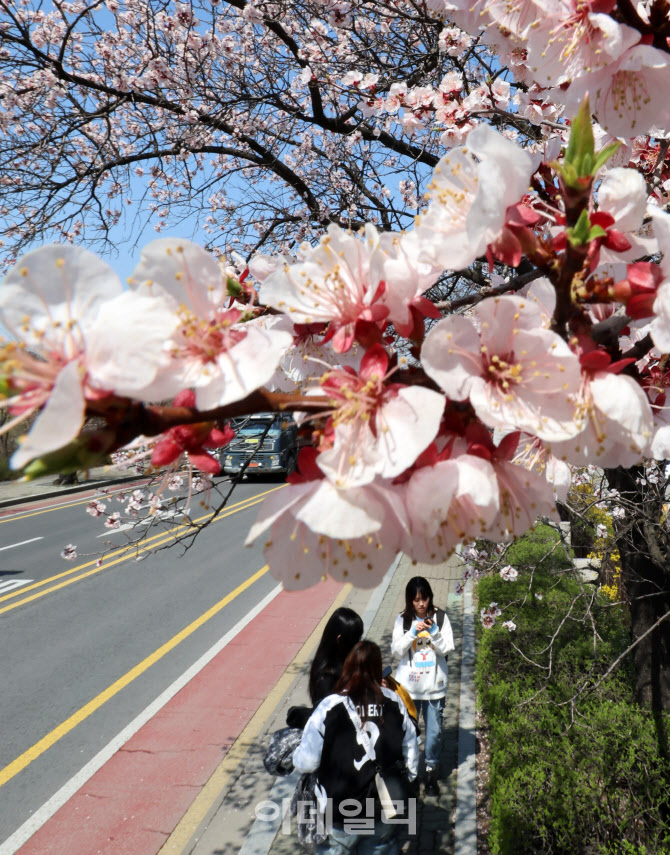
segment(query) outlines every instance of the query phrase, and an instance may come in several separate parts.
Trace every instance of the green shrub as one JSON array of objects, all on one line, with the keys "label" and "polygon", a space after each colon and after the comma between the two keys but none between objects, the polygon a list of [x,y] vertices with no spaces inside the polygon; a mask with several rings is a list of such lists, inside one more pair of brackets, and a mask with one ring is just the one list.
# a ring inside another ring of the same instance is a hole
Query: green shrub
[{"label": "green shrub", "polygon": [[[491,823],[488,842],[493,855],[579,855],[670,855],[670,763],[660,755],[654,721],[649,713],[633,704],[629,666],[622,666],[593,690],[598,679],[628,643],[625,612],[584,588],[569,569],[563,548],[550,551],[558,536],[550,527],[540,526],[511,546],[504,560],[520,570],[517,582],[504,582],[498,575],[482,577],[477,587],[480,607],[496,601],[504,613],[491,630],[479,629],[476,674],[478,698],[489,726]],[[500,625],[503,620],[513,620],[518,628],[513,634]],[[512,645],[522,650],[527,660]]]},{"label": "green shrub", "polygon": [[540,524],[510,545],[507,551],[505,561],[518,569],[535,568],[542,571],[565,569],[570,567],[570,561],[563,546],[558,531],[552,526]]}]

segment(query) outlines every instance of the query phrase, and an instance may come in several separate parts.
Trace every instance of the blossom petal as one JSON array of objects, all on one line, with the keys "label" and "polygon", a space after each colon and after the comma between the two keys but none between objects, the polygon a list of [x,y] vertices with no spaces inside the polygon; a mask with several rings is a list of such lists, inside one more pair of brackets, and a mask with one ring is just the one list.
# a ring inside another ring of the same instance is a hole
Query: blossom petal
[{"label": "blossom petal", "polygon": [[82,372],[77,362],[73,361],[67,365],[59,372],[47,403],[35,422],[31,430],[12,457],[11,462],[12,469],[22,469],[29,461],[59,449],[71,442],[78,434],[84,422],[85,402],[82,386]]},{"label": "blossom petal", "polygon": [[479,344],[477,332],[471,320],[458,315],[453,315],[438,322],[427,335],[421,350],[422,364],[427,374],[438,383],[451,399],[460,401],[465,400],[469,395],[473,379],[482,374],[481,359],[477,351]]},{"label": "blossom petal", "polygon": [[100,308],[108,301],[123,290],[120,280],[111,267],[90,251],[74,246],[47,245],[29,252],[9,271],[0,289],[0,320],[12,334],[27,344],[42,348],[67,349],[71,357],[77,352],[78,333],[95,319]]},{"label": "blossom petal", "polygon": [[284,351],[293,343],[291,334],[278,328],[267,328],[250,321],[239,326],[245,333],[244,338],[227,351],[219,355],[216,367],[209,370],[205,365],[200,373],[192,378],[196,393],[196,404],[199,409],[205,410],[240,400],[272,379]]},{"label": "blossom petal", "polygon": [[99,388],[112,391],[120,395],[138,398],[153,383],[163,356],[163,347],[176,328],[178,319],[168,305],[158,296],[143,296],[131,291],[127,291],[102,306],[96,321],[87,337],[86,355],[89,374]]}]

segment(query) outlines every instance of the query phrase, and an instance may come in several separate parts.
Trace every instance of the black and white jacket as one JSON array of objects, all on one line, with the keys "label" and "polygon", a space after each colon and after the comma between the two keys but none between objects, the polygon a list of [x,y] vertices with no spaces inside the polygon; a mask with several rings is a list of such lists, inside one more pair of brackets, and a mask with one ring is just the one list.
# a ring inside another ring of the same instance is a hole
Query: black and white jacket
[{"label": "black and white jacket", "polygon": [[343,827],[344,818],[339,811],[339,803],[347,799],[364,799],[370,795],[371,784],[378,766],[382,771],[404,761],[411,781],[417,775],[418,747],[415,728],[402,701],[395,692],[382,687],[384,698],[382,707],[370,705],[363,727],[368,738],[360,736],[360,713],[348,697],[336,694],[326,697],[317,707],[305,727],[302,739],[293,756],[294,767],[302,772],[313,772],[317,775],[315,791],[321,811],[326,811],[327,799],[331,800],[333,826]]}]

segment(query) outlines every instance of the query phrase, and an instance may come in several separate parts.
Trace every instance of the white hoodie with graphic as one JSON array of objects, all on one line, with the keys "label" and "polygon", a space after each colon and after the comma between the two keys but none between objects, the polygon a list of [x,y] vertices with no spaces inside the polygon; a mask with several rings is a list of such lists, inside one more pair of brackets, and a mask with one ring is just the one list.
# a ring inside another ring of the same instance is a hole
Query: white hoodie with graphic
[{"label": "white hoodie with graphic", "polygon": [[446,656],[454,647],[452,628],[446,613],[438,613],[442,620],[440,625],[437,611],[430,630],[417,631],[416,627],[424,619],[414,618],[409,629],[405,632],[403,614],[398,615],[395,621],[392,638],[392,654],[401,659],[395,678],[408,692],[414,701],[435,700],[446,696],[448,680],[448,669]]}]

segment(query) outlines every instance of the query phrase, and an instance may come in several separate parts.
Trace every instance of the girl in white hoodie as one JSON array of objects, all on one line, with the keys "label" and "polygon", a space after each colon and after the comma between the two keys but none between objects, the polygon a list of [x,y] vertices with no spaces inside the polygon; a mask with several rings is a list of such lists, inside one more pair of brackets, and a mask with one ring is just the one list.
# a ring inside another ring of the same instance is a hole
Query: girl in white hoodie
[{"label": "girl in white hoodie", "polygon": [[392,654],[401,659],[395,678],[408,692],[416,705],[418,718],[423,714],[425,727],[426,795],[440,795],[437,781],[441,740],[441,729],[448,682],[447,655],[454,647],[452,628],[446,613],[434,606],[431,586],[424,577],[416,576],[407,583],[405,595],[405,610],[397,616],[393,629],[392,644]]}]

